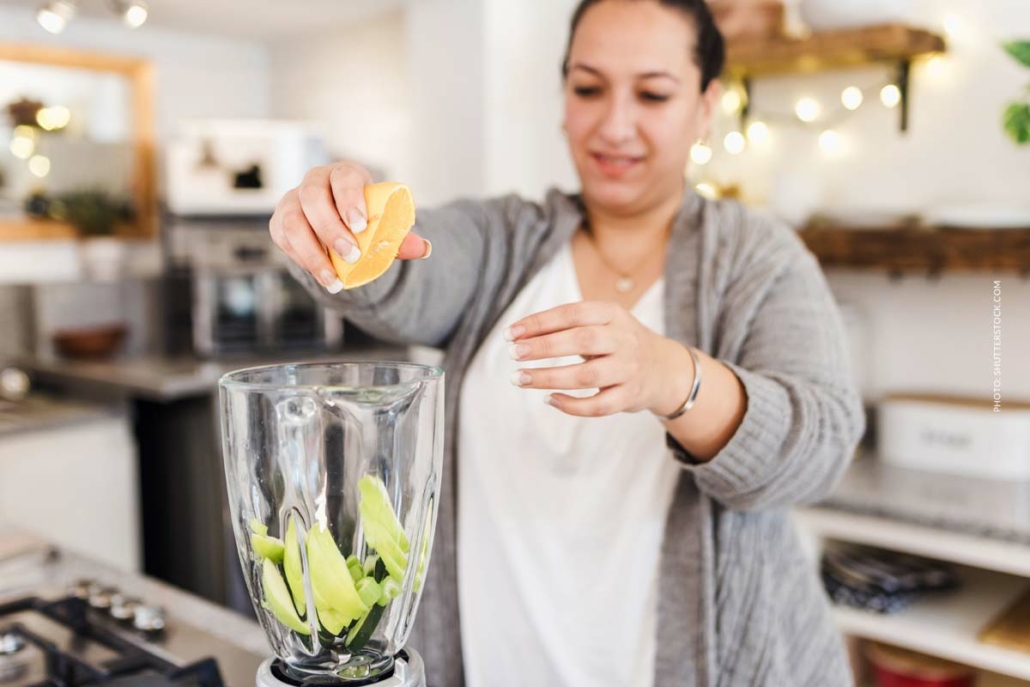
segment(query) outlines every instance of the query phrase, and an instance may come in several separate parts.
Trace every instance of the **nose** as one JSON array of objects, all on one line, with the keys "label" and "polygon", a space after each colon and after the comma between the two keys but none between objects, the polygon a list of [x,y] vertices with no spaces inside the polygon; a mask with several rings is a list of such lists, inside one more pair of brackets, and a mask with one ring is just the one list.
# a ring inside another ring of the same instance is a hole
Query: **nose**
[{"label": "nose", "polygon": [[634,104],[630,98],[620,94],[610,98],[607,104],[607,108],[598,133],[606,144],[616,146],[631,140],[635,136],[636,120]]}]

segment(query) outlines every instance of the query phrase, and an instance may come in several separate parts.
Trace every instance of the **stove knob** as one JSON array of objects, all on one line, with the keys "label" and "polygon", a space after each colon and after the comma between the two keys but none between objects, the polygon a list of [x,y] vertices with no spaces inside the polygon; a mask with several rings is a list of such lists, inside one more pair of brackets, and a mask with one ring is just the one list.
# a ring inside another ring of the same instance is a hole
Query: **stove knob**
[{"label": "stove knob", "polygon": [[96,584],[95,580],[83,578],[75,581],[69,588],[69,593],[73,596],[85,600],[89,598],[92,589]]},{"label": "stove knob", "polygon": [[88,601],[89,605],[94,608],[101,610],[108,610],[111,606],[112,598],[119,594],[119,590],[112,587],[101,587],[100,589],[92,588]]},{"label": "stove knob", "polygon": [[111,597],[109,612],[112,617],[118,620],[123,621],[133,620],[135,616],[136,610],[142,603],[140,599],[119,593]]},{"label": "stove knob", "polygon": [[146,632],[158,632],[164,629],[165,625],[165,612],[162,607],[156,606],[138,605],[134,612],[134,619],[133,624],[136,629]]}]

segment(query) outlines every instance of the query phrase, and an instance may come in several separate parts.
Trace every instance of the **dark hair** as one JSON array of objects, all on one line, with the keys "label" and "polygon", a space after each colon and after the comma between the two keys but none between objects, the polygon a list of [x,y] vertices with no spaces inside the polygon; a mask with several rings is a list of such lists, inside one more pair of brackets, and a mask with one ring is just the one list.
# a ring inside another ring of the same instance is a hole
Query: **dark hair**
[{"label": "dark hair", "polygon": [[[693,59],[701,71],[701,91],[705,91],[710,83],[719,76],[723,68],[725,57],[725,49],[724,38],[716,25],[712,14],[705,0],[656,0],[661,5],[680,10],[690,18],[696,28],[697,36]],[[566,50],[562,65],[562,77],[567,79],[569,53],[575,31],[586,11],[604,0],[580,0],[572,16]]]}]

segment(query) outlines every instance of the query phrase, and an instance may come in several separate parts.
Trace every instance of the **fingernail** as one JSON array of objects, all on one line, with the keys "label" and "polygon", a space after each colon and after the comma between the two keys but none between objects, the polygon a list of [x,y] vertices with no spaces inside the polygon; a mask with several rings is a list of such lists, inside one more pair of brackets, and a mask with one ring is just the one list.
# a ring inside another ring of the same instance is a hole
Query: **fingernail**
[{"label": "fingernail", "polygon": [[361,255],[360,249],[354,244],[343,239],[337,239],[334,243],[334,249],[341,258],[350,264],[354,264],[360,259]]},{"label": "fingernail", "polygon": [[326,269],[321,272],[321,280],[328,293],[335,294],[342,290],[344,286],[342,282],[332,271]]},{"label": "fingernail", "polygon": [[522,371],[516,371],[510,376],[510,381],[514,386],[521,387],[527,385],[533,380],[529,373]]},{"label": "fingernail", "polygon": [[529,352],[529,347],[524,344],[512,344],[509,348],[509,354],[512,359],[516,360],[520,360],[522,356]]},{"label": "fingernail", "polygon": [[425,244],[424,253],[420,259],[427,259],[431,256],[433,248],[431,242],[427,240],[423,239]]},{"label": "fingernail", "polygon": [[504,333],[505,337],[508,341],[513,341],[517,338],[525,333],[525,327],[521,325],[516,325],[507,328]]},{"label": "fingernail", "polygon": [[558,407],[557,400],[553,394],[548,394],[545,399],[545,404],[550,405],[548,406]]},{"label": "fingernail", "polygon": [[367,221],[360,211],[355,208],[350,208],[346,214],[346,218],[348,227],[354,234],[358,234],[364,231],[367,227]]}]

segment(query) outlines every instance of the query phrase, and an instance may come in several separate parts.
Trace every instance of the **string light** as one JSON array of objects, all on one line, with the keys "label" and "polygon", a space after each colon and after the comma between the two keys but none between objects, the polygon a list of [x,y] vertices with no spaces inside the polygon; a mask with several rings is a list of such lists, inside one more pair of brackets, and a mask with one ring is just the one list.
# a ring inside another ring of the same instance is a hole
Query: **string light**
[{"label": "string light", "polygon": [[880,98],[883,105],[889,108],[894,108],[900,103],[901,95],[900,91],[897,85],[893,84],[888,84],[881,89],[880,94]]},{"label": "string light", "polygon": [[34,141],[30,138],[17,136],[13,138],[10,143],[10,150],[13,155],[20,159],[28,159],[33,153],[35,149]]},{"label": "string light", "polygon": [[37,177],[41,178],[46,177],[50,170],[51,164],[49,158],[42,155],[34,155],[29,159],[28,166],[31,173]]},{"label": "string light", "polygon": [[800,99],[795,106],[795,115],[802,121],[808,123],[815,121],[819,116],[821,109],[818,103],[813,98],[806,97]]},{"label": "string light", "polygon": [[757,120],[752,122],[748,125],[747,132],[747,137],[750,142],[754,144],[759,144],[764,143],[768,138],[769,128],[763,121]]},{"label": "string light", "polygon": [[698,142],[693,145],[691,149],[691,160],[697,165],[702,166],[706,164],[711,160],[713,153],[712,149],[704,143]]},{"label": "string light", "polygon": [[52,131],[62,129],[69,124],[71,115],[69,108],[62,106],[56,106],[52,107],[42,108],[37,112],[36,118],[37,122],[43,130]]},{"label": "string light", "polygon": [[746,141],[743,135],[738,131],[732,131],[725,136],[723,143],[726,150],[728,153],[735,155],[743,152],[746,146]]},{"label": "string light", "polygon": [[946,71],[947,65],[947,60],[942,54],[935,54],[925,63],[927,74],[935,78],[939,77]]},{"label": "string light", "polygon": [[36,18],[41,27],[52,34],[60,34],[65,28],[68,22],[74,17],[76,10],[75,5],[68,0],[52,0],[37,10]]},{"label": "string light", "polygon": [[734,88],[730,88],[722,95],[721,102],[721,107],[726,114],[735,114],[740,110],[742,103],[742,99],[739,92]]},{"label": "string light", "polygon": [[840,138],[836,131],[830,129],[826,129],[820,135],[818,141],[820,149],[825,153],[832,154],[839,152],[841,145]]},{"label": "string light", "polygon": [[847,109],[853,111],[859,108],[864,100],[862,90],[855,86],[849,86],[842,91],[841,98],[842,105]]}]

